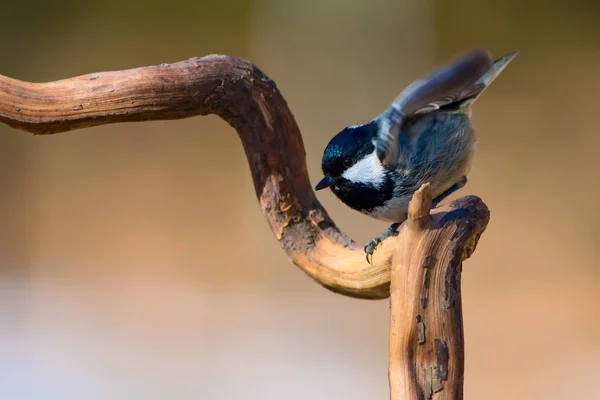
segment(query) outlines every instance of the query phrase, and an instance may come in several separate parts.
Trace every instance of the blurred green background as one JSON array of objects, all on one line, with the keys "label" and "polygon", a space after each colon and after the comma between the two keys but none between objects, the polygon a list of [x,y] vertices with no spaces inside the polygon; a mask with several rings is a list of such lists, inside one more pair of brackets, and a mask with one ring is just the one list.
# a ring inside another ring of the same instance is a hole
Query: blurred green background
[{"label": "blurred green background", "polygon": [[[464,264],[463,293],[466,348],[465,396],[470,399],[600,399],[592,384],[600,375],[600,243],[598,97],[600,90],[600,4],[588,1],[455,1],[363,0],[113,1],[41,1],[3,2],[0,29],[0,74],[24,80],[49,81],[87,73],[179,61],[212,53],[233,54],[252,60],[277,82],[302,128],[312,182],[320,178],[320,154],[331,137],[345,126],[368,120],[383,110],[405,85],[447,58],[470,47],[485,47],[498,56],[516,48],[522,52],[474,106],[474,121],[479,133],[478,153],[468,186],[458,194],[478,194],[491,207],[492,220],[474,256]],[[289,262],[273,238],[257,205],[244,154],[234,131],[217,117],[112,125],[38,138],[0,125],[0,355],[0,399],[387,399],[388,301],[360,301],[326,292]],[[347,209],[328,192],[318,195],[340,227],[361,243],[379,233],[386,225]]]}]

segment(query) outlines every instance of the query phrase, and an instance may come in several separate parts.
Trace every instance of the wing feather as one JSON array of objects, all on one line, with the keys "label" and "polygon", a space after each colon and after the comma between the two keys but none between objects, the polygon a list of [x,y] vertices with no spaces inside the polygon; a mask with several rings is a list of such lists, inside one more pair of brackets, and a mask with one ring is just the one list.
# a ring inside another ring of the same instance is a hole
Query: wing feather
[{"label": "wing feather", "polygon": [[494,61],[486,50],[474,50],[450,61],[407,87],[381,115],[376,118],[379,124],[378,134],[375,143],[377,155],[384,165],[391,165],[395,163],[397,155],[397,139],[401,128],[405,120],[412,115],[434,112],[446,107],[463,102],[470,104],[491,82],[517,53],[515,52],[510,53],[498,60]]}]

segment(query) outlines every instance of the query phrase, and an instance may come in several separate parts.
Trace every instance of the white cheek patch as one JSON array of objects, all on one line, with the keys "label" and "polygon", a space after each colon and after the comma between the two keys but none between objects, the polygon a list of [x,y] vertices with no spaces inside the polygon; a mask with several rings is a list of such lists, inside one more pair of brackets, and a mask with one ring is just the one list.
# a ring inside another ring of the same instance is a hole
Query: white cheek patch
[{"label": "white cheek patch", "polygon": [[368,184],[372,186],[379,187],[383,184],[385,176],[385,171],[375,152],[373,152],[360,160],[345,171],[342,175],[342,177],[352,182],[359,183]]}]

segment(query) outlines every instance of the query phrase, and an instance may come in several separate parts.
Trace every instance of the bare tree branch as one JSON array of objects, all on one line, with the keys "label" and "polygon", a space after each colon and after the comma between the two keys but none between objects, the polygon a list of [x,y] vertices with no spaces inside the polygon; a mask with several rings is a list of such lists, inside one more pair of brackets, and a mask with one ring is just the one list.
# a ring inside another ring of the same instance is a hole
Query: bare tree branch
[{"label": "bare tree branch", "polygon": [[396,250],[393,256],[391,282],[391,311],[389,368],[390,391],[392,400],[416,399],[431,399],[436,392],[436,399],[463,399],[464,347],[461,298],[461,282],[462,262],[473,253],[480,235],[484,231],[489,220],[489,211],[482,201],[473,196],[464,197],[451,203],[447,212],[438,212],[430,216],[432,196],[428,183],[415,193],[409,207],[409,217],[398,235]]},{"label": "bare tree branch", "polygon": [[317,199],[308,178],[304,146],[298,126],[286,102],[271,79],[251,63],[236,57],[212,55],[171,64],[145,67],[122,71],[95,73],[49,83],[31,83],[0,76],[0,121],[14,128],[36,134],[51,134],[111,123],[189,118],[198,115],[217,114],[236,129],[245,149],[259,203],[275,237],[293,262],[320,284],[335,292],[354,297],[376,299],[389,297],[390,265],[395,240],[386,240],[376,252],[373,265],[366,264],[363,250],[337,228]]}]

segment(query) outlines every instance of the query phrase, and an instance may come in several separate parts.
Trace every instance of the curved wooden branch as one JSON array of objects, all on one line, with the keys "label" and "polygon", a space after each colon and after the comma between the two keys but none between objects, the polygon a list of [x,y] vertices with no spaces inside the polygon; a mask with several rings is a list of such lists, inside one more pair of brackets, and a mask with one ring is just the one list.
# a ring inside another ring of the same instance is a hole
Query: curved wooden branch
[{"label": "curved wooden branch", "polygon": [[412,399],[431,399],[435,393],[440,393],[434,398],[451,400],[463,399],[464,347],[461,296],[461,282],[462,262],[473,253],[480,235],[485,229],[489,219],[489,211],[482,201],[473,196],[463,197],[450,204],[448,211],[430,215],[432,197],[429,185],[423,185],[414,195],[409,207],[408,222],[402,226],[397,239],[397,246],[393,257],[391,277],[391,307],[389,373],[391,400]]},{"label": "curved wooden branch", "polygon": [[353,242],[337,228],[317,199],[308,178],[303,141],[295,119],[273,81],[251,63],[237,57],[212,55],[171,64],[164,64],[121,71],[95,73],[49,83],[31,83],[0,76],[0,121],[14,128],[38,134],[50,134],[110,123],[187,118],[198,115],[217,114],[237,130],[247,156],[259,202],[274,235],[293,262],[319,283],[335,292],[354,297],[376,299],[389,297],[390,263],[395,241],[387,240],[376,252],[373,265],[367,265],[362,247]]}]

